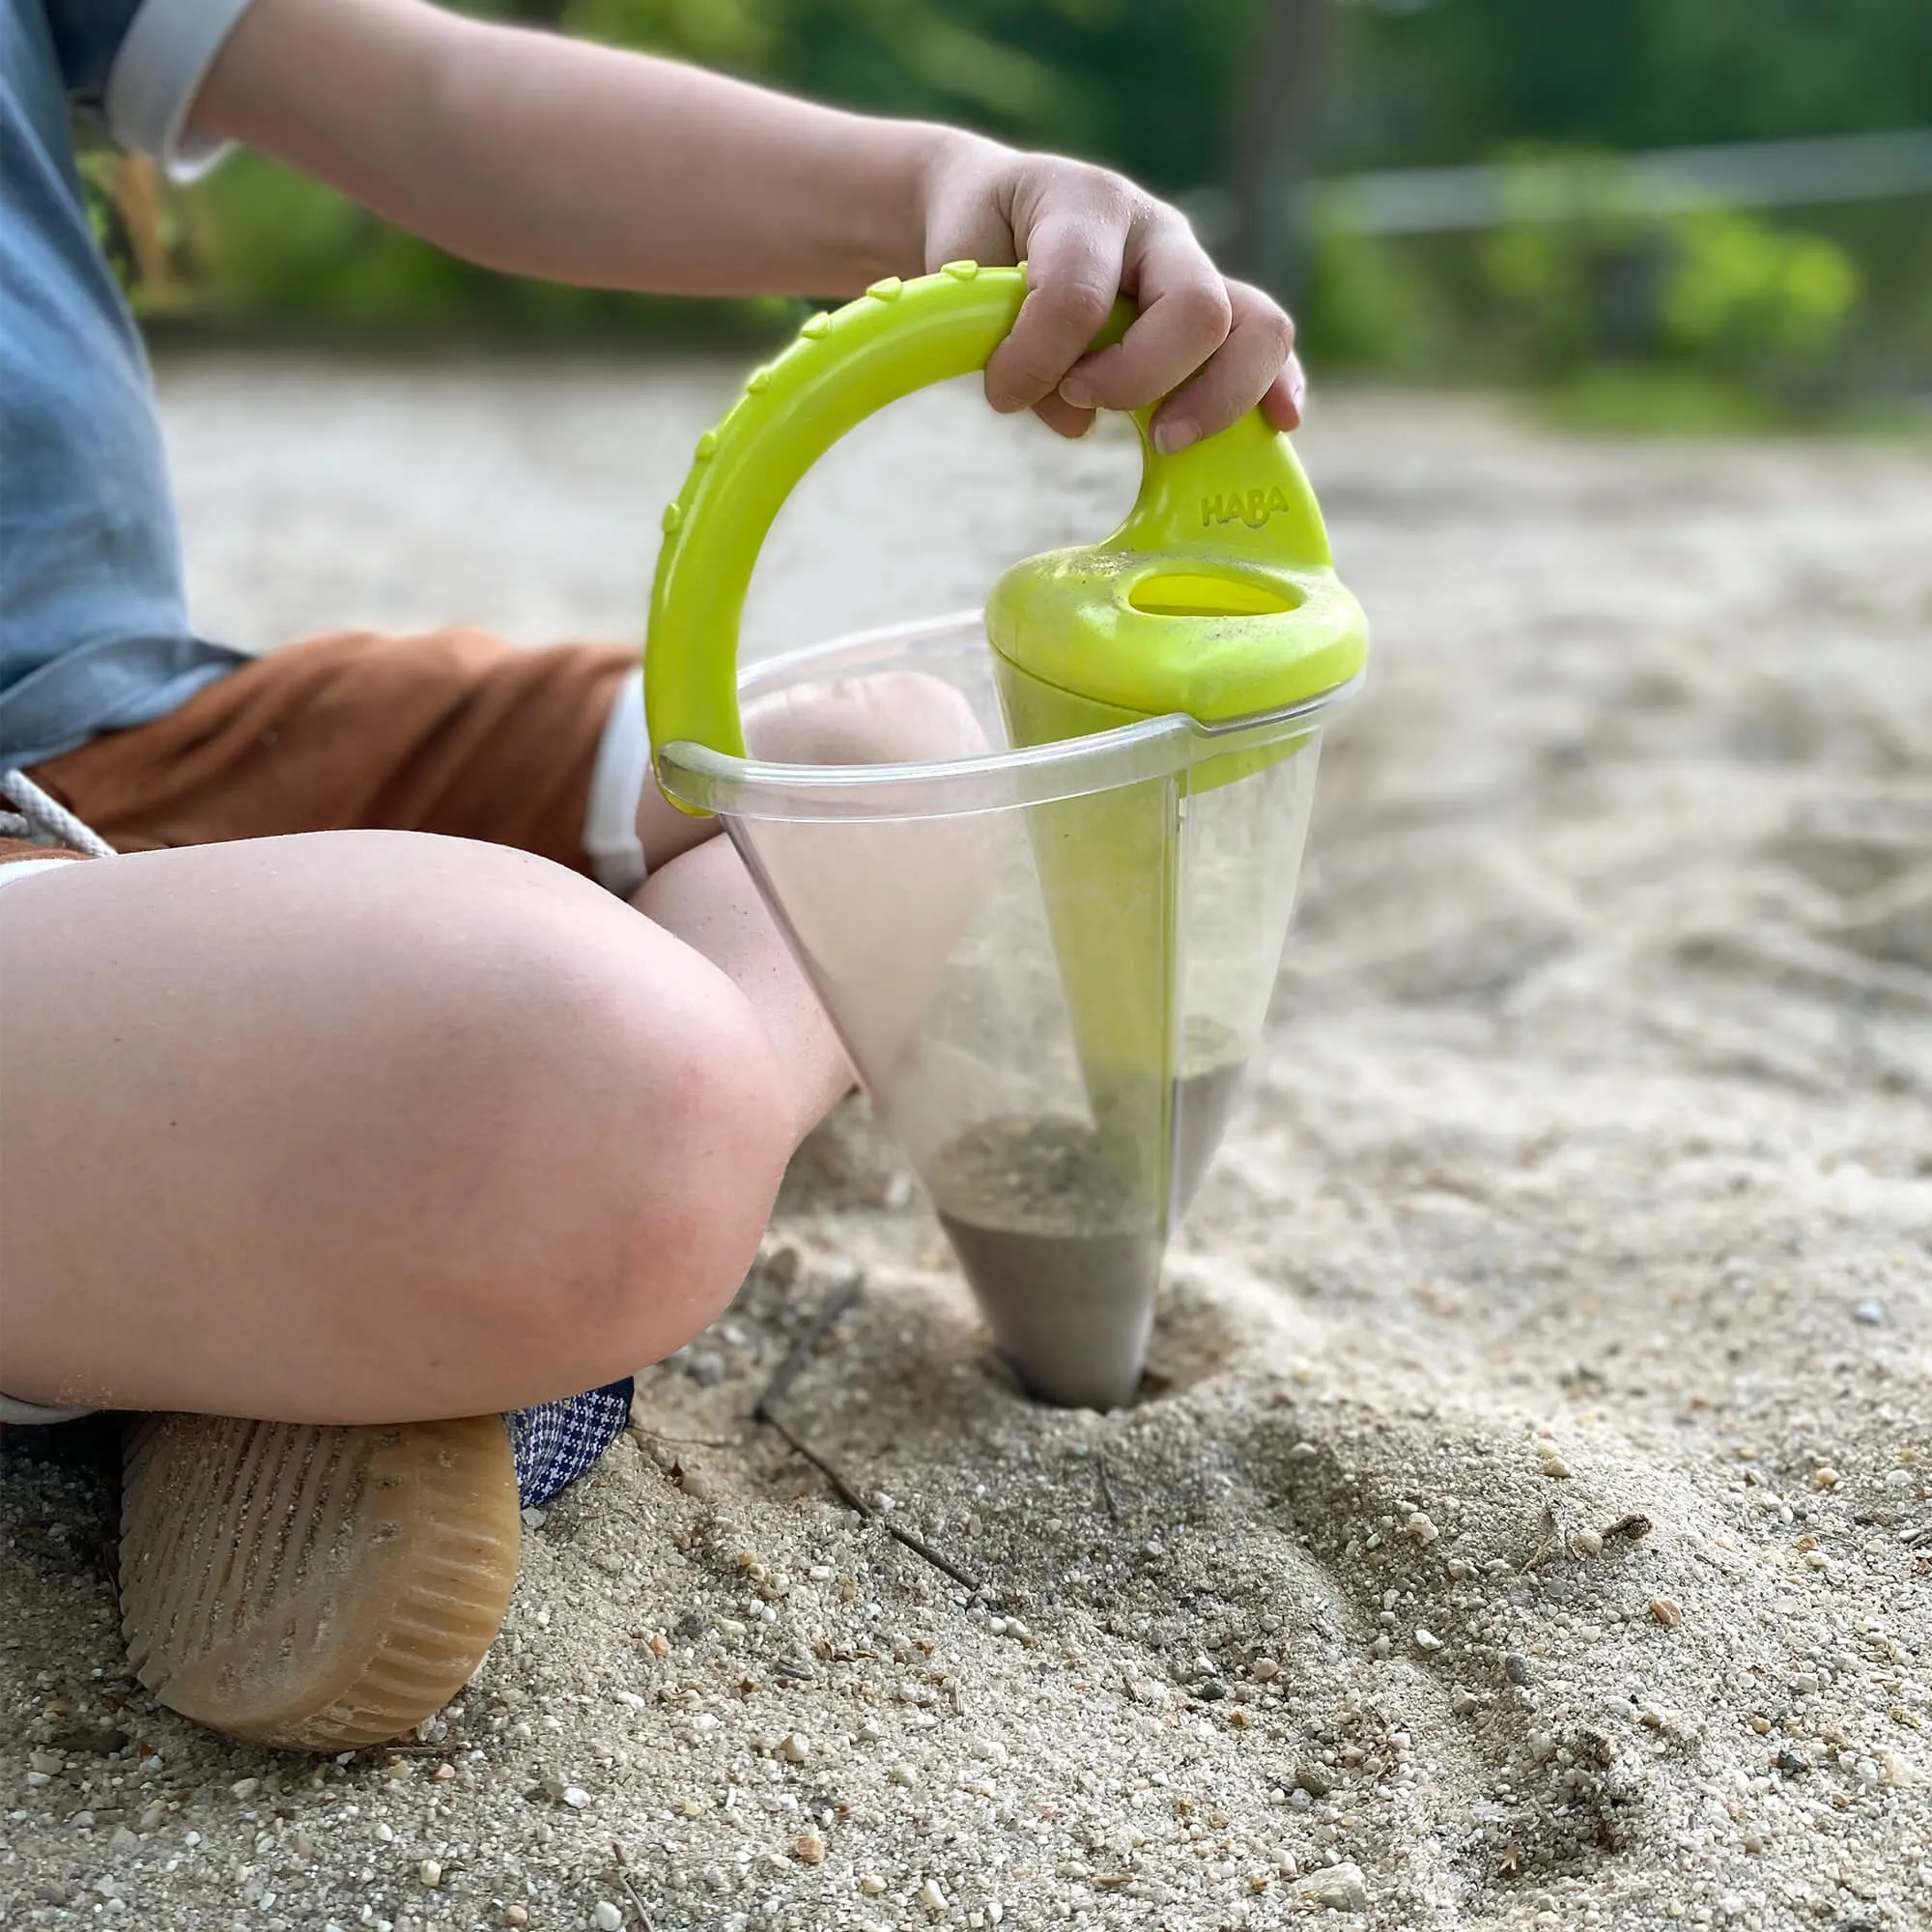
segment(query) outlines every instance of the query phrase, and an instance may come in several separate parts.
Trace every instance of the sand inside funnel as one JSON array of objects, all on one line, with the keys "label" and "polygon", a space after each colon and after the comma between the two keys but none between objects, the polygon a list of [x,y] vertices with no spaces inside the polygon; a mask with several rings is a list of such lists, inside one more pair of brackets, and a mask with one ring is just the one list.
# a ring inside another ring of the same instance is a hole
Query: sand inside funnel
[{"label": "sand inside funnel", "polygon": [[[1122,1180],[1094,1125],[1067,1115],[988,1118],[957,1135],[930,1161],[926,1176],[940,1220],[991,1322],[997,1343],[1035,1394],[1065,1405],[1106,1408],[1127,1402],[1138,1385],[1167,1234],[1167,1215]],[[1174,1083],[1173,1199],[1184,1207],[1218,1143],[1243,1067],[1231,1059]]]}]

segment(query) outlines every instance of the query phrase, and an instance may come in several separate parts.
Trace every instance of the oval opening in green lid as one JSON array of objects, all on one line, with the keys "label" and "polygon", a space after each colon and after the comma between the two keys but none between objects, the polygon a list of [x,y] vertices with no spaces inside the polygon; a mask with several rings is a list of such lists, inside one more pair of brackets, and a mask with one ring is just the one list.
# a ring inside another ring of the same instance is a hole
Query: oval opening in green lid
[{"label": "oval opening in green lid", "polygon": [[1164,573],[1141,579],[1128,592],[1129,607],[1146,614],[1170,617],[1219,617],[1283,614],[1299,607],[1303,598],[1289,585],[1258,582],[1229,576],[1212,576],[1194,573]]}]

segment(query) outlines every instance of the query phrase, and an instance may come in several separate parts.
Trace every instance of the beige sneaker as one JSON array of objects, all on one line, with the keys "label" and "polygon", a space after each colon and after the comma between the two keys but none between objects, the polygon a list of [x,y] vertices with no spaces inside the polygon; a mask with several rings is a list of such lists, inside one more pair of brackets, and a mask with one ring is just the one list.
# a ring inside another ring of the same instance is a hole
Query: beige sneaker
[{"label": "beige sneaker", "polygon": [[516,1476],[508,1433],[498,1416],[381,1427],[292,1425],[170,1414],[143,1418],[128,1434],[120,1552],[121,1613],[132,1668],[140,1681],[171,1709],[227,1735],[284,1748],[333,1751],[394,1740],[441,1708],[472,1675],[499,1630],[516,1578],[521,1530]]}]

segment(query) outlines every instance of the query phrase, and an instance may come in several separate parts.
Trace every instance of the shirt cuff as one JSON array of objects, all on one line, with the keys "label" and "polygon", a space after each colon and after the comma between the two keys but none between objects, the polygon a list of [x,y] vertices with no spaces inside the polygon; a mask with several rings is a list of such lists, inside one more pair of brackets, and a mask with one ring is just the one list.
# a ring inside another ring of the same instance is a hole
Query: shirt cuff
[{"label": "shirt cuff", "polygon": [[191,135],[187,122],[210,67],[252,0],[142,0],[108,76],[104,105],[109,131],[120,147],[156,158],[172,181],[186,183],[207,172],[225,154],[227,145]]}]

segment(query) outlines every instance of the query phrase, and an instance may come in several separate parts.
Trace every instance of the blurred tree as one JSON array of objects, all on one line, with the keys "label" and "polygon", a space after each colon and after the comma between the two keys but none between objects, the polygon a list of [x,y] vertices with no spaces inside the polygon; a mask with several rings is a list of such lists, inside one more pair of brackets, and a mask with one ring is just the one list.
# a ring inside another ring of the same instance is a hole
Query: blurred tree
[{"label": "blurred tree", "polygon": [[1306,278],[1301,231],[1293,215],[1302,191],[1315,173],[1325,123],[1323,88],[1334,9],[1330,0],[1267,0],[1255,25],[1231,113],[1226,173],[1234,218],[1227,251],[1232,268],[1287,300],[1299,298]]}]

